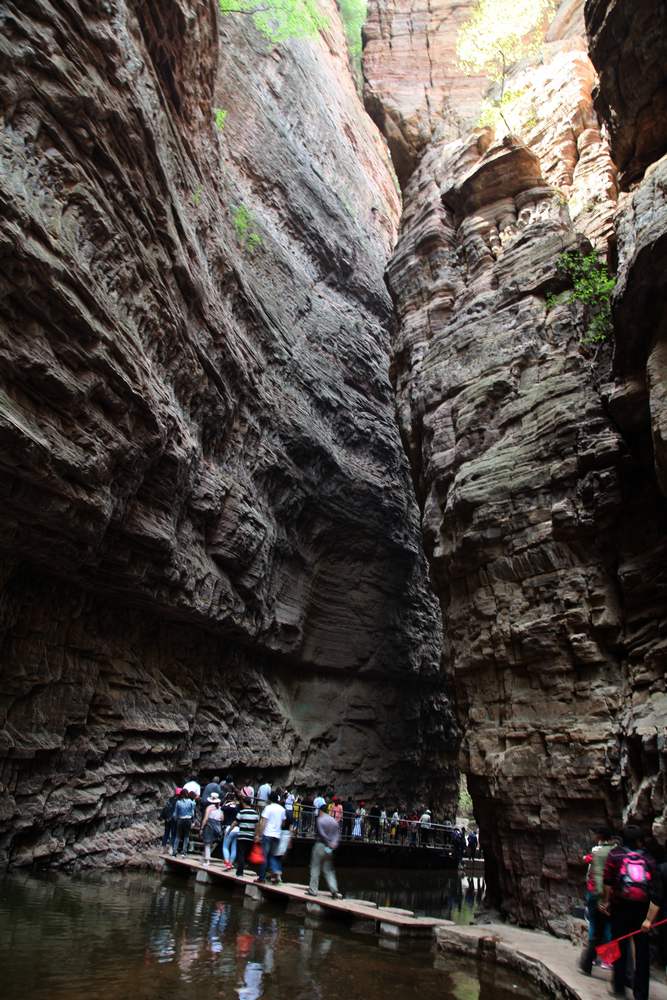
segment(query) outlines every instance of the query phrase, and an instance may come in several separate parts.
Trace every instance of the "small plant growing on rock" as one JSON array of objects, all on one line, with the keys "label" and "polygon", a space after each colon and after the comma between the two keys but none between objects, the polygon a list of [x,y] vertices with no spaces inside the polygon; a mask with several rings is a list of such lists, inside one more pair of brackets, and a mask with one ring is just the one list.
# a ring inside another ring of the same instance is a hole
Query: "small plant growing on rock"
[{"label": "small plant growing on rock", "polygon": [[509,132],[515,132],[519,126],[513,128],[512,119],[516,118],[515,108],[520,99],[525,95],[527,88],[523,88],[519,90],[508,90],[503,88],[501,95],[496,99],[483,101],[482,110],[477,123],[479,128],[490,127],[496,128],[501,120]]},{"label": "small plant growing on rock", "polygon": [[203,190],[201,186],[193,191],[191,196],[194,207],[197,208],[201,205]]},{"label": "small plant growing on rock", "polygon": [[581,342],[586,345],[595,345],[607,341],[613,332],[612,311],[612,296],[616,283],[616,278],[610,275],[606,265],[595,251],[585,255],[579,251],[571,251],[561,255],[558,260],[558,269],[572,280],[573,287],[570,293],[558,295],[549,295],[546,299],[547,311],[551,310],[556,304],[578,301],[584,306],[587,328]]},{"label": "small plant growing on rock", "polygon": [[243,203],[233,209],[233,222],[239,244],[242,249],[246,250],[252,254],[262,245],[262,240],[261,236],[254,227],[254,220],[251,213]]},{"label": "small plant growing on rock", "polygon": [[227,110],[220,108],[214,108],[214,119],[216,128],[221,132],[224,128],[228,114]]}]

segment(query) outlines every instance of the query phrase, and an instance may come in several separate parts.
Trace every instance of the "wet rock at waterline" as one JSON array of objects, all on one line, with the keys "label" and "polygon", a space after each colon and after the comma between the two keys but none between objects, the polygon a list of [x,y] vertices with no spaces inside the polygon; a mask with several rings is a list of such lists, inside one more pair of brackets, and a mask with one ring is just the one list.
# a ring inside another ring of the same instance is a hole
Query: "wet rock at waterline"
[{"label": "wet rock at waterline", "polygon": [[341,26],[329,4],[330,27],[319,39],[270,47],[245,18],[220,18],[215,4],[110,2],[103,5],[9,4],[2,8],[2,150],[0,258],[2,628],[2,855],[20,863],[118,860],[154,835],[159,804],[173,779],[192,769],[245,766],[310,785],[330,780],[357,795],[413,786],[417,770],[424,793],[438,767],[436,794],[446,801],[453,788],[439,777],[454,733],[439,672],[439,615],[427,587],[417,511],[395,422],[387,355],[391,309],[382,274],[398,220],[399,203],[382,141],[362,108],[347,68]]}]

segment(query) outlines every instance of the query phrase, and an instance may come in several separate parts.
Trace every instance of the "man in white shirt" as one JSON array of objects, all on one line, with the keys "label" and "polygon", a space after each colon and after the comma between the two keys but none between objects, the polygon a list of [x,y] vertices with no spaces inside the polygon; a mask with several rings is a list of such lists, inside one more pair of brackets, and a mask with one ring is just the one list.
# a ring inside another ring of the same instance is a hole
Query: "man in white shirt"
[{"label": "man in white shirt", "polygon": [[261,813],[262,809],[266,806],[269,800],[272,789],[270,784],[265,779],[260,785],[257,792],[257,805]]},{"label": "man in white shirt", "polygon": [[313,803],[313,807],[315,811],[316,815],[319,811],[323,805],[326,805],[326,801],[322,794],[318,792],[318,795],[314,798]]},{"label": "man in white shirt", "polygon": [[269,794],[269,802],[262,811],[255,837],[256,842],[261,842],[265,858],[259,869],[259,882],[265,882],[267,867],[270,873],[270,879],[276,884],[281,884],[282,866],[278,852],[280,844],[282,827],[286,817],[285,809],[278,803],[276,793],[272,791]]},{"label": "man in white shirt", "polygon": [[430,844],[431,836],[431,815],[430,810],[426,809],[420,818],[420,824],[421,842],[423,846],[427,846]]}]

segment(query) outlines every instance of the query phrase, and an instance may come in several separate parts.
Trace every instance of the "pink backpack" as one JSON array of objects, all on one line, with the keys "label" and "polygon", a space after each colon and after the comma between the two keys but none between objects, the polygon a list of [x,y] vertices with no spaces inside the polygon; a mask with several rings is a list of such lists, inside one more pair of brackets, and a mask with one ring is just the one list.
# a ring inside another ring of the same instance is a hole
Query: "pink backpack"
[{"label": "pink backpack", "polygon": [[632,902],[647,902],[649,898],[651,875],[646,858],[641,851],[627,851],[621,861],[619,868],[619,884],[618,889],[620,898]]}]

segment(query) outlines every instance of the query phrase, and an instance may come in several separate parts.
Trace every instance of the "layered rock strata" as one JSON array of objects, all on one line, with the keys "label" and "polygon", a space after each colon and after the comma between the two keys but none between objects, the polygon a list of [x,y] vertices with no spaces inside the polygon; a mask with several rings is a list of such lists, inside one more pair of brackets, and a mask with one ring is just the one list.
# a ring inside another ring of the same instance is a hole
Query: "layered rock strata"
[{"label": "layered rock strata", "polygon": [[[525,88],[514,109],[521,137],[497,141],[491,130],[478,130],[465,139],[431,142],[406,185],[401,235],[387,273],[398,316],[392,372],[397,392],[401,431],[419,495],[431,572],[443,609],[446,657],[451,668],[464,739],[462,757],[481,830],[491,896],[517,920],[565,931],[569,912],[579,907],[584,873],[581,861],[592,823],[636,819],[664,830],[664,662],[661,650],[667,604],[663,580],[665,510],[640,436],[618,418],[622,408],[636,415],[630,391],[612,385],[608,348],[594,353],[581,346],[586,317],[563,298],[551,309],[546,299],[567,287],[557,261],[565,250],[607,249],[617,198],[615,170],[593,103],[594,73],[581,36],[581,3],[562,4],[539,66],[523,73]],[[636,209],[641,218],[636,241],[619,233],[621,260],[649,248],[660,199],[647,191]]]},{"label": "layered rock strata", "polygon": [[609,411],[642,465],[645,499],[653,498],[653,515],[634,530],[643,535],[640,558],[633,560],[624,575],[631,589],[626,628],[632,689],[624,704],[627,747],[623,760],[623,778],[630,817],[653,826],[654,835],[663,843],[667,840],[667,702],[665,634],[665,497],[667,493],[667,177],[667,12],[664,3],[599,3],[588,1],[585,8],[592,57],[601,76],[596,106],[607,124],[623,187],[632,189],[623,197],[614,223],[619,275],[615,292],[614,380],[607,390]]},{"label": "layered rock strata", "polygon": [[456,51],[457,33],[474,8],[474,0],[434,0],[425,5],[409,0],[390,0],[386,3],[370,0],[364,32],[364,96],[366,107],[387,138],[398,177],[402,185],[406,183],[423,150],[436,138],[453,138],[474,122],[487,84],[487,77],[466,75],[461,72]]},{"label": "layered rock strata", "polygon": [[[440,676],[439,617],[426,585],[416,509],[395,423],[387,366],[390,303],[381,277],[397,220],[398,200],[381,140],[356,98],[335,8],[323,37],[272,48],[244,16],[219,18],[216,3],[82,3],[10,3],[3,5],[0,55],[2,123],[0,266],[2,646],[2,856],[16,862],[101,860],[153,834],[158,802],[172,780],[190,770],[241,766],[312,786],[329,781],[354,793],[424,791],[452,740]],[[434,707],[441,739],[425,757],[424,728]],[[215,108],[228,113],[222,130],[215,128]]]},{"label": "layered rock strata", "polygon": [[580,894],[580,857],[591,823],[620,813],[618,713],[622,702],[618,647],[622,630],[613,547],[608,544],[621,510],[620,466],[627,458],[621,440],[607,416],[587,358],[580,352],[581,318],[566,305],[547,312],[545,297],[562,287],[557,258],[568,249],[586,249],[557,193],[542,178],[538,157],[520,143],[490,145],[488,132],[426,153],[407,190],[403,232],[388,272],[401,323],[395,349],[395,374],[402,426],[423,507],[423,526],[435,584],[442,603],[448,661],[452,670],[464,735],[463,760],[488,861],[490,889],[508,911],[524,922],[540,923],[572,908]]}]

